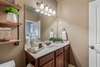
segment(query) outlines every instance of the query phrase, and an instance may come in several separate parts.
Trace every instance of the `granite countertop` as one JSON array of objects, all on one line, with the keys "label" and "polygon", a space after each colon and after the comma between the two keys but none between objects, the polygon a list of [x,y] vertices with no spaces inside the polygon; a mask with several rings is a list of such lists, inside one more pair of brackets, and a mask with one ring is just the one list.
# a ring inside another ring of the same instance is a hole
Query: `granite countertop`
[{"label": "granite countertop", "polygon": [[40,51],[36,53],[33,53],[27,50],[27,48],[25,48],[25,51],[29,53],[34,59],[38,59],[39,58],[52,52],[57,50],[58,49],[59,49],[65,46],[69,45],[69,41],[65,42],[67,43],[52,43],[51,45],[44,48]]}]

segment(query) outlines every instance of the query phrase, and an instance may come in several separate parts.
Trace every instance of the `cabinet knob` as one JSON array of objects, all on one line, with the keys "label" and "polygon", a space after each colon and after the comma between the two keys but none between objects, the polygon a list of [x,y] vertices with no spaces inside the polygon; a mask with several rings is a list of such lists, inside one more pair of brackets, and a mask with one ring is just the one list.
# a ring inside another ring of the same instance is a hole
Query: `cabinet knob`
[{"label": "cabinet knob", "polygon": [[95,47],[94,46],[90,46],[91,49],[95,49]]}]

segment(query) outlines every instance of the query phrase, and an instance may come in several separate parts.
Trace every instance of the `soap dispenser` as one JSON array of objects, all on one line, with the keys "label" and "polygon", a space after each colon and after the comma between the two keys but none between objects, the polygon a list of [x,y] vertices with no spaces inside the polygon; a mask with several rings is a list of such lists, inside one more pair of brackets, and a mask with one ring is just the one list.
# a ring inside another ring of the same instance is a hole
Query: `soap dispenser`
[{"label": "soap dispenser", "polygon": [[68,36],[67,32],[65,28],[63,28],[61,33],[61,37],[63,40],[64,41],[68,41]]}]

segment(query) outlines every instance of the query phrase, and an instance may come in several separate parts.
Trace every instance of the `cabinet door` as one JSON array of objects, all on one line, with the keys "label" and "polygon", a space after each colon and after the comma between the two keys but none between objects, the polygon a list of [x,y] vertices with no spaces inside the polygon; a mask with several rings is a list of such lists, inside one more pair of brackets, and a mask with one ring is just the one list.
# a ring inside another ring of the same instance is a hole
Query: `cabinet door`
[{"label": "cabinet door", "polygon": [[55,52],[51,53],[39,59],[39,67],[54,67],[54,53]]},{"label": "cabinet door", "polygon": [[54,61],[53,60],[49,62],[39,67],[54,67]]},{"label": "cabinet door", "polygon": [[56,67],[64,67],[64,54],[63,53],[57,56],[56,57]]},{"label": "cabinet door", "polygon": [[64,58],[65,63],[64,61],[65,64],[65,67],[68,67],[68,65],[70,62],[70,46],[66,46],[64,49],[65,51],[64,55],[65,59]]}]

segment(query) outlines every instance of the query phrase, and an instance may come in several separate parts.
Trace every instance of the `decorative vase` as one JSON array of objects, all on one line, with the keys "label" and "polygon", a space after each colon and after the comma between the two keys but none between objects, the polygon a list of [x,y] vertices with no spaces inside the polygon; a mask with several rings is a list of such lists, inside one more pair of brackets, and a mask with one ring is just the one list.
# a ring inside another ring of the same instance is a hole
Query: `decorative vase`
[{"label": "decorative vase", "polygon": [[17,15],[13,13],[8,13],[7,16],[7,21],[8,21],[12,22],[17,23],[18,19]]}]

